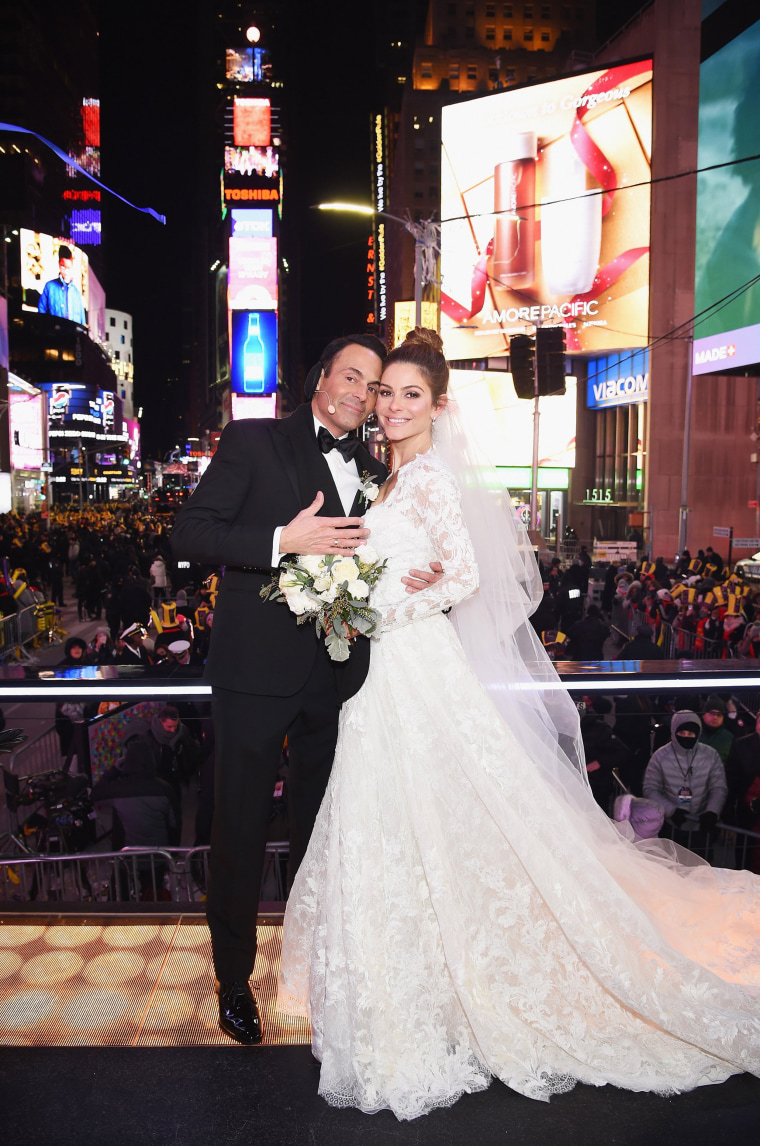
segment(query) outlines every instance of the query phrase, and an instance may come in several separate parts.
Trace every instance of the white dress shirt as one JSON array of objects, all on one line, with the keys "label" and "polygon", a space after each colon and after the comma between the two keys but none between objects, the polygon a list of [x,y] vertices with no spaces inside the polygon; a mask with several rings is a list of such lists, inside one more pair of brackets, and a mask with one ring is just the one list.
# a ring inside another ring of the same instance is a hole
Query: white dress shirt
[{"label": "white dress shirt", "polygon": [[[361,482],[355,458],[347,459],[336,449],[331,449],[324,457],[332,476],[345,513],[349,515]],[[275,530],[273,538],[272,566],[276,567],[283,554],[280,550],[280,538],[284,526],[280,526]],[[313,416],[315,437],[323,424],[317,417]],[[347,433],[340,436],[340,438],[349,437]]]}]

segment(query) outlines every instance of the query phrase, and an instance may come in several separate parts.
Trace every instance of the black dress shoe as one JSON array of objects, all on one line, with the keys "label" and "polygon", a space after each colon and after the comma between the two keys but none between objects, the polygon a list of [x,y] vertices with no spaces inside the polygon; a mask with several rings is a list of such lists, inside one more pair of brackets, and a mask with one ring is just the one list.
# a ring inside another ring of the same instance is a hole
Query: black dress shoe
[{"label": "black dress shoe", "polygon": [[219,1013],[219,1021],[221,1029],[232,1038],[245,1045],[255,1045],[262,1041],[262,1024],[255,999],[247,981],[220,982],[218,989]]}]

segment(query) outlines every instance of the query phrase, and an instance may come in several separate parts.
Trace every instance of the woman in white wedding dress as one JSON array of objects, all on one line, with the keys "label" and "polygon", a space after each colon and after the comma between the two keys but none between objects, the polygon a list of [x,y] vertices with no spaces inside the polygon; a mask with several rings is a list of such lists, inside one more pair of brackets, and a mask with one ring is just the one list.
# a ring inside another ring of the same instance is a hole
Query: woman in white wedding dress
[{"label": "woman in white wedding dress", "polygon": [[[593,801],[582,768],[573,767],[574,710],[527,625],[536,565],[517,533],[503,559],[493,557],[494,532],[480,531],[473,549],[470,480],[460,486],[430,434],[434,418],[446,419],[446,368],[437,334],[418,330],[387,359],[377,403],[378,418],[394,449],[394,470],[367,516],[371,546],[389,561],[371,602],[383,617],[365,685],[344,707],[332,776],[286,911],[278,1007],[311,1018],[314,1054],[321,1061],[320,1092],[331,1104],[372,1112],[389,1107],[401,1119],[413,1118],[499,1079],[522,1094],[544,1100],[581,1082],[673,1094],[745,1071],[760,1074],[760,880],[747,873],[715,870],[659,840],[637,845],[624,837]],[[438,583],[410,597],[401,577],[437,558],[445,572]],[[469,607],[485,595],[495,613],[479,629]]]}]

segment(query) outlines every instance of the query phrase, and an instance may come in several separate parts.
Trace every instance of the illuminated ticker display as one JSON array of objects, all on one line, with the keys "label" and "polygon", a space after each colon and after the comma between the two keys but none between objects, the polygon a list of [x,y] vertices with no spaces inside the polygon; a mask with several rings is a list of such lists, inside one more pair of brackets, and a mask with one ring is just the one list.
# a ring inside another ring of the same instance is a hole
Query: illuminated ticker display
[{"label": "illuminated ticker display", "polygon": [[235,98],[233,105],[233,137],[235,146],[243,148],[251,147],[268,148],[271,142],[271,101],[267,98]]},{"label": "illuminated ticker display", "polygon": [[277,242],[276,238],[242,237],[232,236],[229,241],[229,307],[233,310],[276,310],[278,301],[277,262]]}]

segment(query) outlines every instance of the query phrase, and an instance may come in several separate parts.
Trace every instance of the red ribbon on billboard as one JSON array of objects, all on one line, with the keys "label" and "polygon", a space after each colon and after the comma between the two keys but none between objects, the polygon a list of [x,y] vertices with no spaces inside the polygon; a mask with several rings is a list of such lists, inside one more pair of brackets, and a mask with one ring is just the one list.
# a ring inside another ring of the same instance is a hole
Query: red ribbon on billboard
[{"label": "red ribbon on billboard", "polygon": [[[574,296],[571,303],[585,302],[597,299],[602,292],[607,289],[622,276],[625,271],[643,256],[649,254],[649,247],[639,247],[630,249],[617,256],[602,268],[598,270],[591,288],[588,292]],[[566,347],[568,352],[579,351],[580,345],[576,329],[566,327]]]}]

